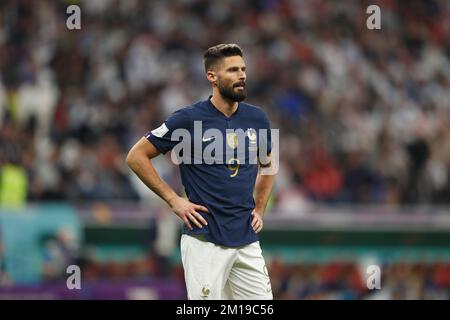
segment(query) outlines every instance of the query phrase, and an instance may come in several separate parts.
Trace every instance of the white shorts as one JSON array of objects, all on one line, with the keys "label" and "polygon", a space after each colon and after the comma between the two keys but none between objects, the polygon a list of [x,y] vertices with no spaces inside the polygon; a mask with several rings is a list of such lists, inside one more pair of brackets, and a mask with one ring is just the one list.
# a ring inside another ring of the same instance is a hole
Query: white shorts
[{"label": "white shorts", "polygon": [[226,299],[243,300],[247,299],[262,300],[269,300],[273,299],[271,286],[267,268],[262,253],[260,246],[259,241],[241,247],[233,248],[223,247],[207,241],[200,240],[195,237],[183,234],[181,238],[181,253],[184,270],[188,299],[193,300],[207,299],[214,300],[222,300]]}]

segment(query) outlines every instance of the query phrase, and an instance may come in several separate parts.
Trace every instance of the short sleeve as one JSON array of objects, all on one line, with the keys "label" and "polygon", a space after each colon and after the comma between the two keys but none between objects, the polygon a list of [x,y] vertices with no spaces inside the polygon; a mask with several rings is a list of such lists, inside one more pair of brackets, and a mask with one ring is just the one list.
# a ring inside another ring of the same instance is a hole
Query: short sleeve
[{"label": "short sleeve", "polygon": [[260,149],[267,150],[267,155],[271,154],[272,148],[272,144],[271,129],[269,120],[267,116],[263,111],[262,114],[262,125],[260,129],[264,129],[264,131],[260,131],[259,136],[259,144],[258,148]]},{"label": "short sleeve", "polygon": [[173,149],[181,140],[180,138],[174,138],[172,135],[175,130],[179,129],[183,129],[190,130],[191,122],[188,114],[185,109],[180,109],[169,116],[165,122],[159,127],[153,130],[146,133],[145,136],[160,152],[164,154]]}]

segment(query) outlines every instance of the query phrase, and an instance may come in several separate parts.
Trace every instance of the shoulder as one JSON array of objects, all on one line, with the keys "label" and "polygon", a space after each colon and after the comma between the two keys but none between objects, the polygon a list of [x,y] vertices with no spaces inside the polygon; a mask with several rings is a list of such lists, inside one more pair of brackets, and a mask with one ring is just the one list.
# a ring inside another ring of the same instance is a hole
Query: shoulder
[{"label": "shoulder", "polygon": [[199,101],[191,105],[181,107],[181,108],[172,113],[169,117],[170,118],[175,117],[179,118],[190,119],[196,114],[200,111],[203,102]]},{"label": "shoulder", "polygon": [[201,113],[203,106],[204,102],[200,101],[188,106],[184,106],[174,112],[167,118],[166,123],[169,129],[184,128],[188,129],[191,128],[192,123],[194,119],[198,118]]},{"label": "shoulder", "polygon": [[191,105],[182,107],[178,110],[174,112],[175,115],[175,113],[185,117],[191,117],[195,115],[203,108],[204,102],[205,101],[200,101]]},{"label": "shoulder", "polygon": [[268,118],[266,112],[260,107],[252,104],[240,102],[245,112],[248,117],[254,118],[258,120],[264,121],[268,121]]},{"label": "shoulder", "polygon": [[182,107],[179,109],[170,114],[164,122],[168,129],[172,130],[180,128],[188,129],[190,126],[191,121],[191,117],[189,109],[192,107],[190,106],[185,106],[187,107]]},{"label": "shoulder", "polygon": [[240,102],[240,105],[244,107],[247,112],[257,113],[259,112],[263,112],[261,108],[261,107],[248,103],[244,102]]}]

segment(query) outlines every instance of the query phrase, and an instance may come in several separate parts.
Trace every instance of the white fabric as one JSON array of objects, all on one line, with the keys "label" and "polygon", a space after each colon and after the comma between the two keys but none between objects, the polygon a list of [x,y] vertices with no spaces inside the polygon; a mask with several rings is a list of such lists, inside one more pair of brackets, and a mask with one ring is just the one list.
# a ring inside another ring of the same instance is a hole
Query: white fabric
[{"label": "white fabric", "polygon": [[263,257],[259,242],[255,242],[245,246],[234,248],[223,247],[210,242],[200,240],[195,237],[187,235],[182,235],[181,240],[181,252],[187,290],[188,299],[193,300],[226,300],[230,299],[237,300],[269,300],[273,299],[271,286],[266,265]]}]

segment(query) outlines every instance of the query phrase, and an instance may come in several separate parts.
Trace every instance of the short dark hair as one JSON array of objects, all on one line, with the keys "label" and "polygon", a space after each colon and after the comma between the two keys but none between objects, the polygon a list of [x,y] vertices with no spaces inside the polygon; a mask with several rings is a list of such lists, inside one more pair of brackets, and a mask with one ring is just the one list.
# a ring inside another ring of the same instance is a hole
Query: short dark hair
[{"label": "short dark hair", "polygon": [[218,62],[225,57],[236,56],[243,56],[243,52],[241,48],[236,44],[220,44],[209,48],[205,51],[203,56],[204,60],[205,72],[211,69],[213,65],[214,65]]}]

